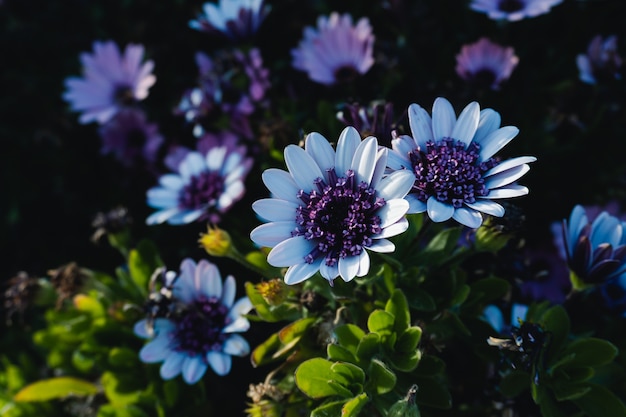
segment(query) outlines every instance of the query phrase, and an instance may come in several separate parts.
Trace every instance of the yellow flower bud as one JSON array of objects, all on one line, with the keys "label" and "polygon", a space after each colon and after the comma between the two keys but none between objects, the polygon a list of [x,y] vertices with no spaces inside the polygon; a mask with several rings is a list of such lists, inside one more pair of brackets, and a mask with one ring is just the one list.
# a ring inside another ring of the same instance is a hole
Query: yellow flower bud
[{"label": "yellow flower bud", "polygon": [[232,243],[230,235],[226,231],[215,226],[207,225],[207,233],[201,233],[198,242],[200,243],[200,247],[204,248],[207,253],[212,256],[219,257],[227,256],[232,251]]}]

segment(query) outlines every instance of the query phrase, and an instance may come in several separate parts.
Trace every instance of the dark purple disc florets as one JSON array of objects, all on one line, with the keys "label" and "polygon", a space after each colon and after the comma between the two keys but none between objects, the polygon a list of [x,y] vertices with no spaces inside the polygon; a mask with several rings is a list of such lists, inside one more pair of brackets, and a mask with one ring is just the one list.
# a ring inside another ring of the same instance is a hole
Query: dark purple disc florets
[{"label": "dark purple disc florets", "polygon": [[380,217],[375,213],[386,204],[384,199],[377,197],[374,189],[364,182],[357,184],[353,170],[347,170],[345,177],[338,177],[334,169],[328,169],[329,185],[320,177],[315,182],[317,189],[307,193],[301,190],[298,196],[303,203],[296,211],[296,219],[297,227],[293,234],[303,236],[308,240],[316,241],[317,245],[305,258],[306,263],[311,263],[321,256],[325,257],[325,264],[334,267],[340,258],[360,255],[364,248],[372,244],[372,235],[382,232]]},{"label": "dark purple disc florets", "polygon": [[174,338],[178,344],[173,348],[177,351],[185,353],[190,356],[197,355],[204,355],[211,351],[220,350],[227,336],[222,331],[229,321],[227,317],[229,310],[220,300],[215,297],[208,298],[203,296],[196,300],[184,310],[178,313],[173,319],[176,325],[174,333]]},{"label": "dark purple disc florets", "polygon": [[197,209],[217,200],[221,195],[224,190],[224,178],[218,173],[214,171],[205,171],[197,175],[191,177],[188,184],[182,189],[179,200],[179,206],[183,208],[192,210]]},{"label": "dark purple disc florets", "polygon": [[426,202],[430,196],[434,196],[440,202],[453,205],[457,209],[465,203],[474,203],[477,196],[486,196],[489,191],[484,184],[483,174],[497,164],[496,158],[490,158],[482,162],[479,155],[480,146],[472,141],[466,148],[466,144],[448,137],[436,142],[431,141],[427,142],[425,151],[418,148],[408,154],[416,177],[413,188],[419,200]]}]

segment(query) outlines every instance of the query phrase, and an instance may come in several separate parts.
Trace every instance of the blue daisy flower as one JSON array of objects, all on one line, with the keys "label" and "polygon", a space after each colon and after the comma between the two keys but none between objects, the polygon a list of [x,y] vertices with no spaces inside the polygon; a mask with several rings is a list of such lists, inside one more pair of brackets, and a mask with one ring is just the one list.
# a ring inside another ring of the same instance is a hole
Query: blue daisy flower
[{"label": "blue daisy flower", "polygon": [[189,258],[182,261],[178,277],[173,280],[173,299],[176,303],[172,313],[167,317],[159,317],[151,321],[144,319],[135,324],[134,331],[139,337],[152,339],[141,350],[139,354],[141,360],[146,363],[163,362],[160,368],[160,374],[163,379],[169,380],[182,373],[183,378],[189,385],[199,381],[209,366],[218,375],[223,376],[230,372],[233,356],[246,356],[250,351],[249,343],[238,333],[247,331],[250,325],[245,315],[253,308],[250,301],[246,296],[235,301],[236,285],[235,279],[229,275],[223,282],[217,266],[203,259],[197,263]]},{"label": "blue daisy flower", "polygon": [[410,171],[398,171],[384,176],[388,150],[378,146],[377,138],[370,136],[363,140],[355,127],[346,127],[341,133],[335,151],[326,139],[318,133],[311,133],[306,137],[304,149],[295,145],[288,146],[283,150],[288,171],[273,168],[265,171],[261,177],[273,197],[259,200],[251,207],[266,223],[251,231],[251,239],[258,245],[272,248],[267,259],[272,266],[289,267],[284,278],[286,284],[298,284],[318,272],[331,283],[338,275],[345,281],[351,281],[356,276],[364,276],[369,271],[370,261],[368,250],[382,253],[395,251],[395,245],[387,239],[405,231],[409,225],[405,215],[410,205],[404,198],[412,186],[414,178]]},{"label": "blue daisy flower", "polygon": [[412,136],[400,135],[392,140],[392,150],[388,157],[388,165],[391,170],[407,170],[415,174],[415,182],[412,190],[406,197],[410,204],[409,214],[425,212],[435,222],[442,222],[451,218],[470,228],[478,228],[483,222],[482,213],[499,217],[504,216],[505,208],[492,200],[527,195],[529,189],[514,183],[530,169],[528,163],[535,161],[535,157],[528,156],[518,157],[501,162],[493,156],[519,133],[518,127],[510,126],[500,127],[500,114],[491,109],[481,109],[476,101],[466,106],[457,119],[455,112],[449,101],[440,97],[435,100],[431,117],[420,105],[412,104],[408,110],[409,122]]},{"label": "blue daisy flower", "polygon": [[486,13],[491,19],[498,20],[518,21],[527,18],[531,18],[543,14],[548,13],[553,6],[560,4],[564,0],[471,0],[470,8],[476,11]]}]

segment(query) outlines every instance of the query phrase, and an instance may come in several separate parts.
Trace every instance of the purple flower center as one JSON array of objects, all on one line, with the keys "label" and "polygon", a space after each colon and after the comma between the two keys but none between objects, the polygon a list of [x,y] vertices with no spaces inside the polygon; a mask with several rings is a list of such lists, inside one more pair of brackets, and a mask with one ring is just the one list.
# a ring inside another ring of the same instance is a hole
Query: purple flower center
[{"label": "purple flower center", "polygon": [[131,86],[125,85],[119,85],[114,88],[113,94],[113,101],[118,104],[123,105],[129,105],[133,104],[136,100],[135,99],[134,92]]},{"label": "purple flower center", "polygon": [[227,337],[222,331],[229,321],[227,315],[230,310],[215,297],[206,297],[202,296],[172,320],[177,324],[173,334],[177,344],[174,350],[185,353],[190,356],[203,355],[211,351],[221,350],[223,344]]},{"label": "purple flower center", "polygon": [[486,196],[489,191],[484,184],[483,174],[496,165],[498,160],[491,158],[482,162],[479,155],[480,146],[472,141],[466,149],[465,143],[451,138],[444,138],[436,142],[427,141],[425,152],[418,148],[408,154],[416,177],[413,188],[416,192],[416,196],[422,201],[426,202],[430,196],[434,196],[438,201],[452,205],[457,209],[465,203],[474,203],[477,196]]},{"label": "purple flower center", "polygon": [[511,13],[519,11],[523,9],[525,4],[524,1],[520,0],[501,0],[498,5],[499,10],[503,12],[510,13]]},{"label": "purple flower center", "polygon": [[374,189],[364,182],[357,184],[353,170],[348,170],[345,177],[338,177],[334,169],[328,169],[329,185],[320,177],[315,182],[317,189],[307,193],[301,189],[297,197],[305,204],[298,207],[296,211],[296,219],[297,227],[293,234],[295,236],[302,236],[317,243],[316,247],[304,258],[307,263],[311,263],[321,256],[325,257],[325,264],[334,267],[340,258],[360,255],[364,248],[372,244],[371,235],[382,232],[380,216],[376,215],[378,210],[385,205],[384,199],[377,197]]},{"label": "purple flower center", "polygon": [[214,205],[215,201],[219,198],[225,189],[224,182],[224,178],[218,173],[214,171],[205,171],[191,177],[188,184],[182,189],[179,199],[179,205],[181,208],[193,210],[201,208],[208,205]]}]

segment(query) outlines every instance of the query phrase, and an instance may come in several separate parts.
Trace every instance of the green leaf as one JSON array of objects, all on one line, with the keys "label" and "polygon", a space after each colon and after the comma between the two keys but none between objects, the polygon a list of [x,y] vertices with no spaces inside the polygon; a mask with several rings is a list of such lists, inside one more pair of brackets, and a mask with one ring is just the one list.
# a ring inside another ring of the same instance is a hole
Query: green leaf
[{"label": "green leaf", "polygon": [[299,340],[310,326],[316,321],[316,317],[309,317],[300,319],[284,327],[278,332],[278,336],[282,343],[286,344],[295,340]]},{"label": "green leaf", "polygon": [[370,332],[374,333],[378,333],[382,337],[391,335],[393,331],[394,325],[394,316],[386,311],[380,310],[375,310],[368,316],[367,326]]},{"label": "green leaf", "polygon": [[115,347],[110,350],[108,356],[108,361],[111,366],[123,369],[133,369],[139,362],[137,352],[131,349],[122,347]]},{"label": "green leaf", "polygon": [[566,311],[561,305],[555,305],[546,311],[542,316],[539,324],[541,324],[545,332],[550,333],[546,354],[547,363],[551,363],[556,354],[557,354],[567,339],[570,329],[570,321]]},{"label": "green leaf", "polygon": [[37,381],[28,385],[19,391],[14,397],[14,401],[47,401],[53,399],[62,399],[71,395],[78,396],[92,395],[97,393],[98,389],[96,385],[88,381],[72,377],[57,377],[53,378]]},{"label": "green leaf", "polygon": [[368,375],[370,379],[368,383],[369,389],[374,391],[378,394],[384,394],[391,391],[395,386],[397,378],[394,372],[383,362],[377,359],[373,359],[370,363]]},{"label": "green leaf", "polygon": [[444,229],[432,238],[426,247],[415,256],[414,255],[412,264],[421,265],[419,264],[438,266],[451,257],[454,252],[454,248],[458,245],[459,238],[462,230],[460,227],[453,227]]},{"label": "green leaf", "polygon": [[338,344],[352,353],[355,354],[358,346],[361,340],[365,336],[365,332],[359,327],[353,324],[345,324],[337,326],[334,330],[335,336]]},{"label": "green leaf", "polygon": [[385,311],[394,317],[393,328],[396,333],[400,334],[408,328],[410,324],[410,314],[406,297],[400,289],[396,289],[391,295],[385,306]]},{"label": "green leaf", "polygon": [[394,368],[405,372],[409,372],[414,370],[418,365],[421,358],[421,351],[419,350],[412,351],[414,352],[400,353],[396,352],[390,355],[386,355],[390,363]]},{"label": "green leaf", "polygon": [[358,361],[356,357],[352,352],[345,348],[339,345],[335,344],[327,344],[327,355],[330,360],[337,361],[343,361],[352,363],[356,364]]},{"label": "green leaf", "polygon": [[257,367],[271,362],[277,359],[274,354],[281,345],[278,335],[274,333],[267,339],[259,345],[252,351],[251,356],[251,360],[253,367]]},{"label": "green leaf", "polygon": [[436,310],[437,306],[435,301],[431,295],[427,292],[418,288],[414,288],[406,293],[408,303],[411,308],[418,311],[428,312],[432,312]]},{"label": "green leaf", "polygon": [[354,417],[358,416],[360,412],[364,407],[370,400],[366,393],[363,393],[347,401],[344,405],[341,410],[341,417]]},{"label": "green leaf", "polygon": [[422,328],[415,326],[413,326],[406,329],[398,338],[394,347],[394,351],[404,353],[412,352],[416,350],[422,335]]},{"label": "green leaf", "polygon": [[73,299],[74,305],[77,310],[90,314],[93,317],[101,317],[105,315],[106,311],[104,307],[96,298],[83,294],[76,294]]},{"label": "green leaf", "polygon": [[150,417],[147,413],[138,407],[133,405],[123,406],[116,406],[109,404],[105,404],[99,408],[98,412],[97,417]]},{"label": "green leaf", "polygon": [[471,290],[470,289],[469,285],[465,284],[461,284],[463,285],[458,286],[455,291],[451,300],[450,303],[451,306],[457,306],[463,304],[469,295]]},{"label": "green leaf", "polygon": [[346,400],[339,400],[341,401],[336,401],[325,403],[311,411],[310,417],[335,417],[340,416],[344,405],[346,404]]},{"label": "green leaf", "polygon": [[572,401],[576,404],[576,406],[589,417],[626,416],[626,407],[621,400],[605,387],[594,384],[589,384],[590,391],[585,395]]},{"label": "green leaf", "polygon": [[581,397],[588,393],[591,389],[590,384],[580,383],[560,383],[558,384],[553,384],[552,389],[553,392],[557,401],[573,400]]},{"label": "green leaf", "polygon": [[132,249],[129,254],[128,261],[129,274],[136,286],[143,295],[147,297],[148,289],[148,284],[152,275],[156,269],[163,265],[163,263],[159,256],[156,246],[152,241],[143,239],[139,242],[136,248]]},{"label": "green leaf", "polygon": [[[350,397],[354,395],[347,387],[354,384],[363,383],[364,377],[363,371],[356,366],[344,363],[333,362],[320,358],[312,358],[302,363],[296,368],[295,375],[295,382],[299,389],[308,396],[315,399],[337,395],[345,397]],[[357,376],[360,373],[353,368],[359,369],[362,377]]]},{"label": "green leaf", "polygon": [[568,361],[568,365],[572,365],[596,367],[610,363],[617,355],[619,351],[615,345],[604,339],[590,337],[575,340],[568,344],[563,351],[563,356],[573,355],[572,359]]},{"label": "green leaf", "polygon": [[361,340],[357,348],[356,356],[360,361],[364,363],[368,361],[377,353],[378,353],[381,347],[381,340],[380,336],[376,333],[369,333],[364,336]]},{"label": "green leaf", "polygon": [[122,373],[107,372],[102,373],[101,379],[101,383],[104,388],[105,394],[113,406],[124,406],[138,402],[142,395],[142,388],[137,378],[138,376],[136,372],[130,371]]},{"label": "green leaf", "polygon": [[499,385],[500,386],[500,390],[504,396],[512,398],[517,396],[529,388],[529,386],[532,382],[529,374],[530,373],[518,370],[514,370],[504,375]]},{"label": "green leaf", "polygon": [[470,285],[471,291],[469,302],[474,303],[484,304],[500,298],[508,292],[511,284],[506,280],[494,277],[489,277],[478,280]]}]

